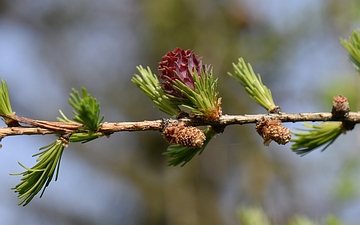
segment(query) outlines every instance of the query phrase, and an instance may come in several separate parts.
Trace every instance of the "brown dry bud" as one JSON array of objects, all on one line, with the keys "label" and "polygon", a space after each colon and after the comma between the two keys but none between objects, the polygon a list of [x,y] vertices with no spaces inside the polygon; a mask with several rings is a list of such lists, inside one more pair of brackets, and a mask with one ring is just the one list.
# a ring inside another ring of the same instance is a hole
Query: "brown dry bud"
[{"label": "brown dry bud", "polygon": [[339,96],[334,97],[332,111],[333,116],[338,119],[345,118],[347,117],[350,111],[349,103],[346,97],[341,95],[337,95]]},{"label": "brown dry bud", "polygon": [[199,129],[195,127],[187,126],[183,126],[185,125],[181,123],[179,124],[175,124],[167,126],[162,133],[164,138],[170,143],[173,144],[178,144],[182,146],[193,148],[200,148],[203,146],[204,142],[206,139],[206,137],[202,130]]},{"label": "brown dry bud", "polygon": [[267,120],[263,119],[263,120],[258,122],[256,126],[256,130],[259,134],[264,140],[264,146],[268,146],[272,140],[280,144],[284,145],[290,141],[291,137],[291,133],[289,129],[285,127],[282,126],[282,122],[279,120]]}]

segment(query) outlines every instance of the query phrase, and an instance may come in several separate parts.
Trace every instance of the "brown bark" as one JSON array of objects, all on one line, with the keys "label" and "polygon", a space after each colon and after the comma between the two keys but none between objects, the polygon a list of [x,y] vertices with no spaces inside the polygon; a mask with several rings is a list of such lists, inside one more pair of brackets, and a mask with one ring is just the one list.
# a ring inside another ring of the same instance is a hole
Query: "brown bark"
[{"label": "brown bark", "polygon": [[[148,121],[128,122],[118,122],[112,123],[106,122],[96,131],[105,135],[109,135],[115,132],[128,131],[145,131],[149,130],[160,131],[166,126],[170,124],[176,124],[181,122],[189,126],[196,126],[211,125],[217,127],[225,127],[229,125],[255,123],[264,119],[271,120],[279,120],[283,122],[294,122],[309,121],[313,122],[318,121],[342,121],[356,124],[360,122],[360,112],[350,112],[346,118],[340,119],[334,117],[332,113],[328,112],[319,112],[317,113],[299,113],[293,114],[289,113],[273,114],[241,115],[224,115],[220,117],[218,121],[213,122],[209,122],[196,118],[168,119]],[[27,118],[14,116],[13,119],[22,124],[26,124],[27,126],[4,127],[0,129],[0,137],[3,138],[7,136],[22,135],[30,135],[63,134],[86,132],[86,130],[79,130],[79,128],[83,128],[83,125],[78,123],[53,122],[29,119]]]}]

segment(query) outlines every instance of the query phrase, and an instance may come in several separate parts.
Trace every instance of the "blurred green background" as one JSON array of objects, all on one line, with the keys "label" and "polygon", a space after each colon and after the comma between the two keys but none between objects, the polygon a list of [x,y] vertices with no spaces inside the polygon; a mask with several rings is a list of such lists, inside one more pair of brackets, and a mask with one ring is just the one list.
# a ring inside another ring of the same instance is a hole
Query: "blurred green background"
[{"label": "blurred green background", "polygon": [[[224,114],[245,114],[266,113],[251,100],[241,86],[226,75],[232,68],[231,64],[241,57],[251,63],[256,73],[260,73],[264,82],[272,91],[275,102],[285,112],[304,112],[331,111],[332,97],[343,93],[349,100],[352,111],[359,110],[358,76],[348,60],[347,53],[340,45],[339,37],[347,38],[354,28],[359,27],[360,2],[356,0],[222,0],[173,0],[104,0],[24,1],[0,0],[0,77],[7,81],[14,111],[20,116],[54,121],[60,108],[70,117],[71,110],[66,101],[72,87],[79,89],[83,86],[99,100],[106,121],[135,121],[159,119],[167,116],[154,108],[152,102],[130,81],[137,65],[150,66],[154,72],[162,56],[176,47],[193,49],[198,56],[203,56],[203,62],[214,66],[214,75],[218,80]],[[282,146],[272,143],[269,148],[262,145],[262,139],[256,134],[254,125],[228,126],[224,133],[212,141],[202,154],[183,167],[167,167],[167,158],[162,155],[168,145],[157,131],[120,133],[85,144],[74,144],[66,149],[61,164],[59,181],[51,183],[41,200],[37,196],[27,207],[18,207],[16,195],[10,188],[20,182],[20,177],[10,177],[8,173],[21,171],[18,161],[29,167],[36,162],[31,156],[41,147],[53,141],[55,137],[12,137],[3,139],[0,151],[0,224],[157,224],[238,224],[236,210],[243,206],[260,206],[276,224],[282,224],[295,215],[304,215],[318,222],[331,213],[348,224],[360,224],[360,202],[359,133],[357,129],[341,137],[323,153],[316,151],[302,158],[291,152],[290,145]],[[285,124],[288,128],[301,127],[301,124]]]}]

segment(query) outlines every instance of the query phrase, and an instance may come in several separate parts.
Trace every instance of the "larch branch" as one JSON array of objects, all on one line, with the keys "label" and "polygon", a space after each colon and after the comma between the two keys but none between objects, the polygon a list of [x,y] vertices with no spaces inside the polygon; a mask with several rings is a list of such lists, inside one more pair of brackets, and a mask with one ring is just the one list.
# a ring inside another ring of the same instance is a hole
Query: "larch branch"
[{"label": "larch branch", "polygon": [[[245,115],[224,115],[220,117],[218,121],[213,122],[209,122],[196,118],[168,119],[164,119],[148,121],[128,122],[117,122],[113,123],[107,122],[103,123],[98,132],[108,135],[116,132],[127,131],[148,131],[146,130],[161,131],[169,124],[176,124],[181,122],[188,126],[201,126],[208,125],[224,127],[237,124],[239,125],[252,123],[256,123],[264,119],[271,120],[277,119],[283,122],[299,122],[308,121],[312,122],[321,121],[344,121],[354,123],[360,123],[360,112],[350,112],[347,117],[342,119],[334,118],[331,112],[318,112],[316,113],[295,113],[267,114]],[[67,134],[84,132],[88,131],[78,128],[83,128],[83,125],[78,123],[55,122],[27,119],[29,118],[19,117],[15,116],[15,120],[29,126],[6,127],[0,128],[0,139],[7,136],[22,135],[35,135],[58,134]]]}]

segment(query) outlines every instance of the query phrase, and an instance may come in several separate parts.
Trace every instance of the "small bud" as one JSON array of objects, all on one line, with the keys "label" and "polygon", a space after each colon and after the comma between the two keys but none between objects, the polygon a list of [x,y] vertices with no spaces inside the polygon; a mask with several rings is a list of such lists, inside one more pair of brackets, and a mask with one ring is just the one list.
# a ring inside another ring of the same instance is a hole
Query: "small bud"
[{"label": "small bud", "polygon": [[190,49],[184,50],[180,48],[176,48],[175,50],[167,53],[162,58],[162,60],[159,64],[158,69],[160,73],[159,77],[162,81],[160,83],[165,92],[176,97],[184,98],[183,94],[175,88],[173,84],[174,80],[179,80],[187,86],[193,89],[195,88],[194,81],[193,77],[191,72],[197,71],[198,75],[201,76],[201,69],[205,69],[202,63],[202,57],[198,58]]},{"label": "small bud", "polygon": [[202,130],[199,129],[195,127],[184,126],[181,122],[180,124],[176,124],[170,125],[165,128],[163,132],[163,136],[169,143],[174,144],[179,144],[179,145],[191,148],[200,148],[203,146],[204,142],[206,139],[206,137]]},{"label": "small bud", "polygon": [[[349,103],[346,97],[341,95],[337,95],[339,96],[334,97],[332,110],[332,114],[335,119],[342,119],[348,117],[350,110]],[[356,124],[355,122],[348,121],[344,121],[342,122],[343,132],[346,133],[346,131],[353,130]]]},{"label": "small bud", "polygon": [[349,103],[346,97],[341,95],[337,95],[339,96],[334,97],[332,111],[333,116],[338,119],[345,118],[347,117],[350,111]]},{"label": "small bud", "polygon": [[285,145],[285,144],[289,142],[291,138],[291,133],[289,129],[285,127],[282,126],[282,122],[279,120],[267,120],[263,119],[262,121],[258,122],[256,126],[256,130],[259,134],[264,140],[264,146],[268,146],[272,140],[273,140],[279,144]]}]

